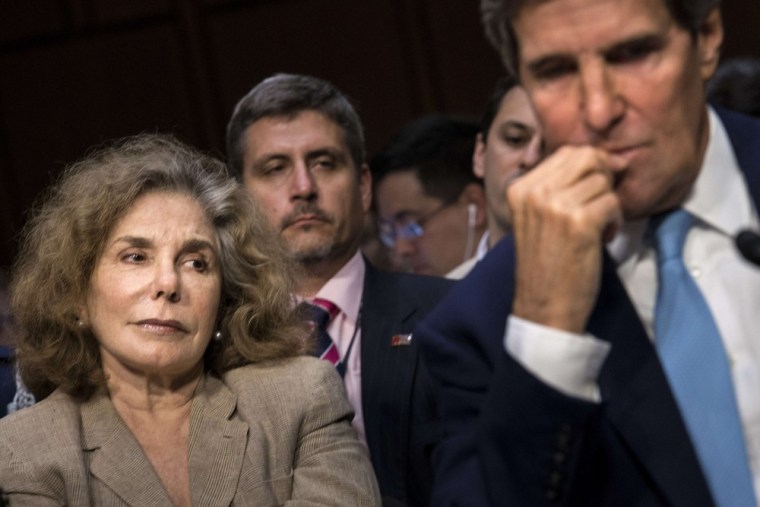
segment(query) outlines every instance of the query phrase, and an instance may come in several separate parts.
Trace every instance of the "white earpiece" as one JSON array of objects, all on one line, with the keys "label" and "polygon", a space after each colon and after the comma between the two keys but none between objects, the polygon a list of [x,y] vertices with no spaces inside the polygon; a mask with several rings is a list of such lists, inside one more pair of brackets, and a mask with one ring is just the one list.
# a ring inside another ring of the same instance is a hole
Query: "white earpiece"
[{"label": "white earpiece", "polygon": [[477,207],[473,202],[467,205],[468,218],[467,227],[467,236],[463,261],[467,260],[474,254],[475,232],[477,213]]}]

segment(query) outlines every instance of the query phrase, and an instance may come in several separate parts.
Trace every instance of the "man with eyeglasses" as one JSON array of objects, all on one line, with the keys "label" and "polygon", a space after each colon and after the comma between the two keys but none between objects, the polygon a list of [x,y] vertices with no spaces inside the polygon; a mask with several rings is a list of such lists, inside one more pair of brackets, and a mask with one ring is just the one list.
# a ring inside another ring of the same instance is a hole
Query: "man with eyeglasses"
[{"label": "man with eyeglasses", "polygon": [[387,146],[373,158],[371,165],[376,182],[376,200],[381,241],[391,249],[399,268],[421,274],[455,277],[450,276],[450,272],[474,256],[486,226],[485,196],[482,184],[472,172],[472,156],[478,128],[477,123],[442,115],[429,115],[410,122],[399,130]]},{"label": "man with eyeglasses", "polygon": [[418,342],[410,335],[416,322],[434,306],[451,284],[446,280],[378,270],[363,258],[359,249],[366,214],[371,202],[371,176],[365,161],[363,130],[358,115],[348,100],[334,85],[311,76],[276,74],[256,85],[236,106],[227,131],[229,165],[278,232],[292,256],[302,268],[297,289],[299,298],[327,310],[325,332],[338,352],[337,356],[324,355],[342,374],[347,394],[356,414],[353,423],[361,440],[367,444],[385,505],[428,506],[432,479],[426,451],[438,438],[437,410],[431,391],[431,381],[419,359]]}]

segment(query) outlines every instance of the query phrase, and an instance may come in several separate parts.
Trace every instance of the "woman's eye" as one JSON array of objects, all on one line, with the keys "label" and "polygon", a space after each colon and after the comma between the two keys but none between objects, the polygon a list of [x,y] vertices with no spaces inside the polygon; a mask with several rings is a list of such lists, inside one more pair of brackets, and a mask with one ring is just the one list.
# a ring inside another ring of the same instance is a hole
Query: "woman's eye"
[{"label": "woman's eye", "polygon": [[204,271],[207,269],[208,265],[206,261],[202,259],[198,258],[194,258],[187,261],[187,264],[193,269],[197,271]]},{"label": "woman's eye", "polygon": [[143,254],[139,253],[131,252],[132,253],[128,253],[123,256],[123,260],[133,263],[137,263],[141,262],[145,260],[145,256]]}]

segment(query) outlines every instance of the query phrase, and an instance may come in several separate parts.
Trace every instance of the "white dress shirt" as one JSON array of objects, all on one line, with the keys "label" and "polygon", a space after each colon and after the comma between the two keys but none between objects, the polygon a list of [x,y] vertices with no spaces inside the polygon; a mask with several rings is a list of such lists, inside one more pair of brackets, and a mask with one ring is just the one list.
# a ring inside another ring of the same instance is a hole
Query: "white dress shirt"
[{"label": "white dress shirt", "polygon": [[[760,499],[760,338],[760,269],[744,260],[734,245],[734,236],[744,228],[758,229],[758,217],[726,132],[717,115],[709,109],[710,137],[700,173],[690,194],[682,206],[697,218],[689,232],[684,249],[684,260],[708,304],[719,329],[728,355],[753,478],[756,497]],[[509,317],[505,339],[506,350],[530,371],[547,384],[566,394],[590,401],[600,399],[596,380],[609,351],[610,344],[588,335],[578,335],[548,328],[516,317]],[[656,255],[651,245],[643,240],[647,221],[628,222],[607,249],[618,264],[618,273],[651,339],[657,286]]]}]

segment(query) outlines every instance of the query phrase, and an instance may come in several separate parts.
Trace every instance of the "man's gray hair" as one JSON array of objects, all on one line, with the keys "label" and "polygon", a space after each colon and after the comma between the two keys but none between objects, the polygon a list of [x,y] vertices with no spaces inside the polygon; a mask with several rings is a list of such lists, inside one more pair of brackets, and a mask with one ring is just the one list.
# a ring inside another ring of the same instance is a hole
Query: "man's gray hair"
[{"label": "man's gray hair", "polygon": [[[487,39],[498,51],[507,70],[516,75],[519,67],[518,56],[518,42],[515,35],[512,21],[521,8],[530,4],[536,4],[553,0],[480,0],[481,18]],[[720,0],[662,0],[673,18],[677,24],[695,36],[708,15],[713,8],[720,6]]]},{"label": "man's gray hair", "polygon": [[275,74],[259,83],[238,102],[228,124],[226,138],[228,162],[231,170],[238,179],[242,179],[244,146],[244,133],[249,126],[260,119],[268,117],[281,117],[292,118],[305,111],[315,111],[323,114],[341,128],[347,146],[358,171],[365,160],[364,134],[360,119],[350,100],[332,84],[324,80],[305,75],[283,74]]}]

